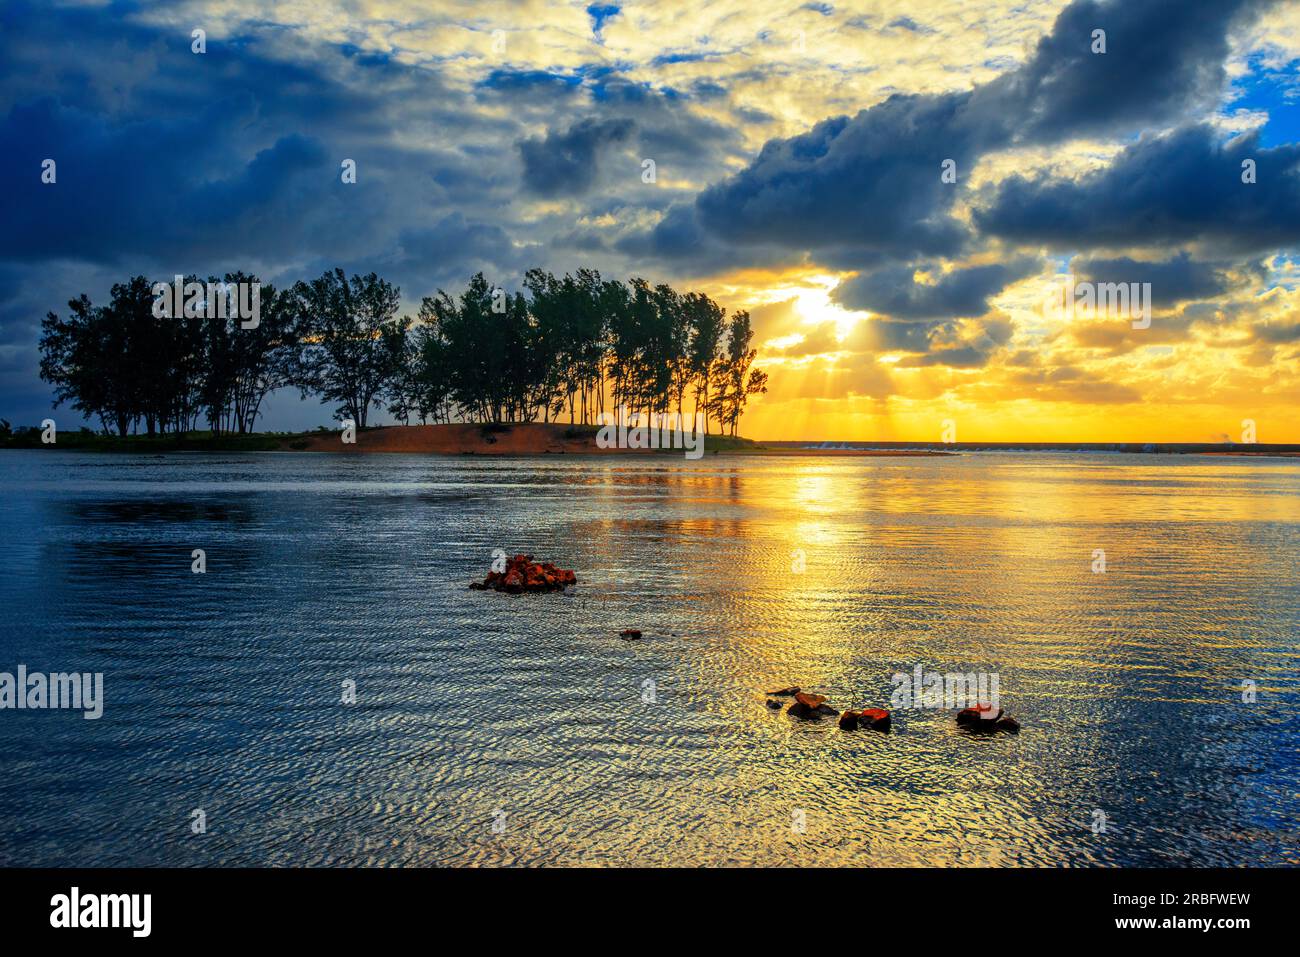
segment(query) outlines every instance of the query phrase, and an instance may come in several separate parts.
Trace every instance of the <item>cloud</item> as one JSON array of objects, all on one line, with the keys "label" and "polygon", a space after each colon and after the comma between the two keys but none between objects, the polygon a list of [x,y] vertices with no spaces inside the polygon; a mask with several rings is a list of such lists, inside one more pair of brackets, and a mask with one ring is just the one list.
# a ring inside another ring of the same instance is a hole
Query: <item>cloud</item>
[{"label": "cloud", "polygon": [[608,146],[625,142],[631,135],[636,126],[628,119],[597,120],[587,119],[576,123],[563,133],[552,130],[545,137],[522,140],[518,145],[523,161],[523,183],[532,193],[543,197],[578,196],[590,191],[597,180],[599,154]]},{"label": "cloud", "polygon": [[1129,257],[1103,259],[1091,258],[1076,258],[1071,264],[1077,279],[1098,282],[1151,283],[1153,297],[1166,304],[1216,297],[1227,292],[1233,283],[1226,263],[1196,261],[1185,251],[1167,260],[1161,261],[1135,260]]},{"label": "cloud", "polygon": [[941,349],[931,353],[917,355],[905,356],[896,364],[900,367],[920,367],[940,365],[956,368],[980,368],[986,365],[989,359],[989,354],[973,346],[963,346]]},{"label": "cloud", "polygon": [[843,243],[873,251],[886,250],[896,255],[954,255],[963,243],[965,230],[945,212],[955,192],[940,180],[941,160],[955,157],[959,167],[970,160],[984,131],[964,122],[969,94],[946,96],[895,96],[852,120],[842,117],[826,120],[801,136],[768,142],[747,169],[702,193],[694,205],[701,225],[723,239],[741,244],[778,243],[788,248],[814,250]]},{"label": "cloud", "polygon": [[[985,410],[1021,399],[1086,406],[1149,396],[1158,361],[1183,385],[1166,393],[1200,401],[1227,382],[1263,383],[1243,395],[1283,394],[1297,356],[1294,261],[1271,255],[1296,246],[1297,150],[1285,85],[1300,44],[1280,5],[1254,0],[1017,3],[979,0],[904,17],[869,0],[802,3],[756,17],[751,2],[559,5],[540,0],[394,0],[381,6],[318,0],[309,18],[236,0],[169,5],[36,5],[8,5],[0,38],[0,174],[8,185],[0,260],[0,396],[11,410],[48,407],[48,391],[33,380],[38,317],[84,289],[98,302],[124,274],[247,268],[278,284],[339,265],[349,271],[375,270],[403,287],[405,309],[438,285],[455,291],[477,269],[510,287],[531,264],[563,272],[580,265],[707,289],[731,309],[779,302],[786,283],[835,289],[829,303],[801,296],[765,317],[758,341],[774,345],[772,390],[756,413],[796,395],[859,422],[835,397],[868,393],[876,407],[964,401]],[[1044,330],[1032,272],[1047,246],[1081,278],[1151,281],[1158,313],[1150,330],[1089,323]],[[208,54],[188,52],[193,24],[208,26]],[[58,186],[39,184],[40,161],[58,158]],[[358,184],[339,183],[340,160],[358,161]],[[1240,184],[1240,158],[1257,160],[1257,184]],[[849,308],[873,311],[840,341]],[[1090,52],[1092,30],[1107,30],[1107,54]],[[656,160],[658,182],[641,183],[641,159]],[[943,159],[956,161],[957,183],[940,180]],[[1179,352],[1157,360],[1147,348],[1158,342]]]},{"label": "cloud", "polygon": [[[1207,124],[1195,124],[1164,134],[1146,135],[1120,153],[1107,167],[1074,181],[1013,176],[999,184],[989,205],[974,210],[974,220],[982,231],[1006,240],[1047,244],[1062,248],[1118,247],[1172,243],[1213,242],[1216,248],[1245,254],[1300,242],[1300,145],[1261,148],[1255,131],[1223,143],[1223,135]],[[1255,161],[1257,182],[1243,183],[1243,161]]]},{"label": "cloud", "polygon": [[[1204,107],[1226,82],[1227,31],[1269,4],[1259,0],[1191,0],[1174,11],[1162,0],[1120,3],[1078,0],[1066,7],[1027,63],[972,91],[922,95],[895,95],[853,117],[828,118],[799,136],[769,141],[746,169],[700,193],[694,207],[701,226],[732,243],[779,243],[791,249],[816,251],[846,245],[870,254],[899,258],[958,254],[970,240],[965,226],[950,211],[960,191],[939,177],[944,160],[953,160],[960,178],[987,152],[1024,143],[1051,143],[1099,131],[1113,131],[1133,124],[1162,122]],[[1106,54],[1091,53],[1091,30],[1106,28],[1110,45]],[[1134,82],[1134,64],[1141,64],[1143,82]]]},{"label": "cloud", "polygon": [[[1227,83],[1225,63],[1231,51],[1228,35],[1273,5],[1271,0],[1076,0],[1063,9],[1049,34],[1040,39],[1029,62],[987,87],[991,100],[1016,109],[1017,141],[1057,142],[1064,137],[1080,137],[1135,126],[1162,124],[1213,108]],[[1105,30],[1106,53],[1092,53],[1093,30]]]},{"label": "cloud", "polygon": [[1024,396],[1047,401],[1110,405],[1142,402],[1141,392],[1132,386],[1096,378],[1082,370],[1070,367],[1059,367],[1051,370],[1031,371],[1017,371],[1008,377],[1010,382],[1022,388]]},{"label": "cloud", "polygon": [[887,267],[848,280],[835,289],[834,298],[846,308],[876,312],[900,319],[925,319],[981,316],[988,311],[988,300],[1010,284],[1033,274],[1039,269],[1039,262],[1027,256],[1010,262],[957,268],[938,274],[933,281],[926,283],[917,282],[914,275],[918,269],[933,268],[926,265]]}]

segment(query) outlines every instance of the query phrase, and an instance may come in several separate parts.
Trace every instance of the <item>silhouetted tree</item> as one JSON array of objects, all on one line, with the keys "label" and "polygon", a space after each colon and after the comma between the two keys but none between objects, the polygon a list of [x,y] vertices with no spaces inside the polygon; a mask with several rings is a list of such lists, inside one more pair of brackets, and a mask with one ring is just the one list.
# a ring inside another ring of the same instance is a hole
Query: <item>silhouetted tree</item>
[{"label": "silhouetted tree", "polygon": [[721,385],[711,402],[714,415],[729,434],[736,435],[738,421],[750,396],[767,392],[767,373],[750,367],[758,351],[750,346],[753,335],[748,311],[738,311],[730,318],[725,353],[715,362],[716,376]]},{"label": "silhouetted tree", "polygon": [[249,329],[234,303],[220,298],[257,278],[238,271],[208,281],[204,301],[185,300],[172,314],[155,309],[155,289],[143,275],[112,286],[109,304],[96,308],[85,295],[69,302],[67,319],[50,312],[41,325],[41,377],[54,386],[56,406],[65,402],[123,436],[142,423],[148,433],[191,430],[204,413],[213,432],[252,430],[269,393],[288,384],[338,404],[340,414],[365,428],[372,408],[383,406],[399,421],[554,421],[567,410],[570,422],[592,423],[610,400],[633,414],[681,412],[693,391],[695,410],[733,435],[749,397],[766,391],[767,374],[751,367],[756,355],[748,312],[731,315],[706,295],[634,278],[625,283],[584,268],[560,278],[539,269],[528,270],[523,283],[528,296],[492,287],[480,272],[457,299],[441,289],[423,300],[416,321],[398,315],[400,291],[374,274],[348,277],[336,269],[285,290],[261,285],[259,321]]},{"label": "silhouetted tree", "polygon": [[410,320],[396,318],[400,297],[399,290],[373,273],[347,279],[342,269],[334,269],[309,283],[301,282],[294,287],[298,312],[298,333],[303,344],[293,379],[306,394],[313,393],[339,404],[339,412],[364,429],[371,408],[380,404],[380,399],[403,359],[403,345]]}]

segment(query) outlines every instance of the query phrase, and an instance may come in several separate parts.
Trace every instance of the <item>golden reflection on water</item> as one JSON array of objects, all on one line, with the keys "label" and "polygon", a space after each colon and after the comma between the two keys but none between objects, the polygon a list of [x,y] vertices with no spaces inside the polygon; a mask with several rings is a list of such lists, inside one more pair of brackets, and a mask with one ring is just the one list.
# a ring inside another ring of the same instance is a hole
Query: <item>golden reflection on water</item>
[{"label": "golden reflection on water", "polygon": [[[1248,810],[1234,779],[1247,739],[1270,746],[1281,716],[1267,708],[1245,713],[1238,700],[1241,675],[1296,701],[1296,595],[1291,572],[1300,513],[1300,469],[1290,465],[1040,456],[933,459],[779,459],[619,476],[620,490],[658,489],[655,514],[626,511],[608,526],[610,549],[626,548],[629,528],[656,541],[655,573],[679,577],[690,601],[664,612],[674,632],[689,635],[691,651],[667,662],[689,703],[707,711],[732,800],[694,851],[673,845],[690,860],[789,862],[812,846],[826,863],[957,864],[1104,862],[1116,853],[1088,829],[1093,808],[1135,802],[1148,806],[1130,817],[1178,816],[1213,794],[1223,819]],[[950,711],[896,710],[893,734],[842,733],[831,720],[808,724],[768,710],[763,690],[793,683],[825,695],[839,708],[890,707],[890,675],[917,665],[942,672],[999,672],[1003,705],[1026,724],[1021,736],[974,739],[955,729]],[[1149,860],[1220,859],[1167,821],[1144,830]],[[820,821],[818,835],[792,833],[788,817],[797,809]],[[1278,793],[1295,813],[1294,772]],[[1106,572],[1092,572],[1098,549],[1105,550]]]},{"label": "golden reflection on water", "polygon": [[[0,809],[31,826],[0,835],[0,855],[48,862],[81,848],[104,864],[871,864],[1225,865],[1300,863],[1300,777],[1294,741],[1299,703],[1300,466],[1283,462],[1140,456],[1021,454],[915,458],[556,457],[465,461],[419,457],[246,456],[146,459],[15,455],[0,464],[11,494],[0,511],[11,660],[40,648],[114,674],[120,722],[0,723],[0,753],[24,754],[24,774],[0,780]],[[891,706],[892,676],[920,666],[934,672],[997,672],[1003,706],[1023,723],[1019,736],[972,737],[944,709],[895,708],[892,733],[840,732],[834,721],[802,722],[766,707],[763,691],[796,683],[842,708]],[[578,571],[574,596],[467,592],[499,548],[527,552]],[[238,795],[237,815],[213,842],[179,844],[151,809],[181,806],[193,791]],[[228,559],[203,583],[176,574],[173,559],[200,540]],[[78,753],[79,813],[70,821],[57,801],[67,753]],[[355,675],[366,704],[340,710],[332,681]],[[150,808],[120,809],[149,780]],[[496,808],[508,810],[509,828],[497,834],[489,826]],[[1110,834],[1090,830],[1096,810],[1110,815]],[[1256,682],[1257,701],[1243,703],[1242,680]],[[641,628],[643,641],[621,641],[622,627]],[[1106,573],[1093,574],[1096,551],[1105,550]]]}]

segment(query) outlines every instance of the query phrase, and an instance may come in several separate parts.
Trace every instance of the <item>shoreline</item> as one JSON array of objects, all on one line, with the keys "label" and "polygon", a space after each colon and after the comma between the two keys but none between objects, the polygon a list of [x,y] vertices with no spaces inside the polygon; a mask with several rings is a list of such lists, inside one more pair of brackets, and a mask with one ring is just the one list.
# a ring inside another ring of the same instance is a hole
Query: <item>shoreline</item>
[{"label": "shoreline", "polygon": [[[449,424],[376,426],[356,431],[354,443],[343,443],[341,431],[320,429],[311,432],[224,434],[194,432],[182,434],[113,436],[84,430],[60,432],[54,445],[42,444],[38,430],[21,430],[0,440],[0,449],[47,449],[133,454],[176,452],[304,452],[342,454],[418,454],[448,456],[531,456],[554,455],[684,456],[680,435],[674,448],[599,448],[596,441],[600,426],[557,423]],[[712,434],[702,437],[702,456],[846,457],[851,458],[951,456],[974,452],[1031,453],[1035,452],[1180,455],[1274,459],[1300,458],[1300,445],[1276,443],[1248,447],[1222,443],[1041,443],[954,443],[938,448],[939,443],[877,442],[756,441],[737,436]]]},{"label": "shoreline", "polygon": [[[321,430],[303,433],[261,433],[213,435],[209,433],[149,436],[133,435],[123,437],[86,432],[60,432],[54,445],[42,445],[38,434],[28,433],[9,439],[2,448],[55,449],[107,453],[142,454],[172,452],[303,452],[352,455],[365,454],[418,454],[448,456],[536,456],[551,455],[682,456],[686,453],[678,436],[677,448],[601,448],[595,443],[599,426],[537,423],[458,424],[377,426],[356,431],[354,443],[343,444],[339,430]],[[824,449],[772,446],[740,437],[710,434],[702,437],[702,457],[718,455],[892,457],[942,456],[954,453],[937,450],[911,449]]]}]

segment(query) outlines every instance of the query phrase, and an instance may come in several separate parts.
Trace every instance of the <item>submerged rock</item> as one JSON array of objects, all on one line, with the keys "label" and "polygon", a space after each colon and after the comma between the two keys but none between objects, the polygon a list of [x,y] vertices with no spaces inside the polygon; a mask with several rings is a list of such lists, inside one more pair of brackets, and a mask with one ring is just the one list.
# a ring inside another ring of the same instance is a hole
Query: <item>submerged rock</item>
[{"label": "submerged rock", "polygon": [[858,711],[846,711],[840,716],[839,727],[845,730],[854,730],[858,728],[862,728],[880,731],[889,731],[891,726],[891,713],[884,709],[863,709]]},{"label": "submerged rock", "polygon": [[835,710],[825,705],[826,697],[819,695],[801,692],[797,692],[794,696],[796,700],[788,709],[787,713],[803,719],[808,719],[828,713],[835,714]]},{"label": "submerged rock", "polygon": [[867,724],[872,730],[883,731],[889,731],[892,723],[891,714],[887,709],[863,709],[860,713],[859,722]]},{"label": "submerged rock", "polygon": [[797,695],[801,689],[796,686],[792,686],[783,689],[765,692],[770,696],[785,697]]},{"label": "submerged rock", "polygon": [[640,630],[628,628],[630,629],[625,629],[620,632],[620,637],[629,640],[641,639],[642,633]]},{"label": "submerged rock", "polygon": [[774,699],[770,698],[766,700],[766,705],[769,709],[778,710],[783,707],[782,703]]},{"label": "submerged rock", "polygon": [[1003,712],[1000,708],[995,709],[990,705],[979,704],[960,710],[956,716],[956,721],[959,726],[970,727],[977,727],[984,725],[991,727],[996,720],[1001,717]]},{"label": "submerged rock", "polygon": [[561,591],[576,584],[577,580],[574,571],[559,568],[551,563],[534,563],[531,555],[520,554],[509,559],[504,572],[490,571],[484,581],[471,583],[470,588],[476,590],[493,590],[510,593]]},{"label": "submerged rock", "polygon": [[1020,730],[1020,723],[1005,713],[1001,708],[994,709],[991,705],[978,705],[974,707],[963,709],[957,713],[956,719],[958,726],[964,727],[973,732],[990,733],[1001,731],[1016,733]]}]

